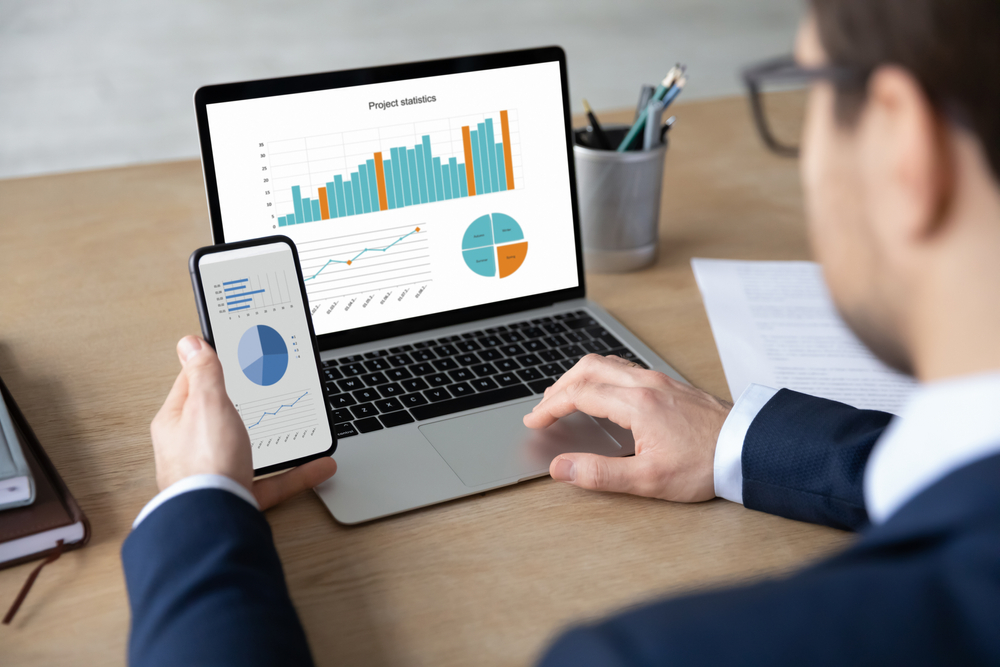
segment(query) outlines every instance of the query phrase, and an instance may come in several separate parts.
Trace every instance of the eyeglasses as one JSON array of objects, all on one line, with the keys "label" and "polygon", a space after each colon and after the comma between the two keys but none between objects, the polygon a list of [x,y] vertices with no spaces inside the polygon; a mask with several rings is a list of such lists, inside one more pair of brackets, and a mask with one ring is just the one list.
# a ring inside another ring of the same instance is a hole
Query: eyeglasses
[{"label": "eyeglasses", "polygon": [[841,87],[863,85],[868,76],[844,67],[805,68],[798,65],[791,55],[762,62],[747,68],[743,73],[756,126],[765,144],[775,153],[789,157],[798,157],[800,141],[805,119],[808,89],[811,84],[821,79],[830,81]]}]

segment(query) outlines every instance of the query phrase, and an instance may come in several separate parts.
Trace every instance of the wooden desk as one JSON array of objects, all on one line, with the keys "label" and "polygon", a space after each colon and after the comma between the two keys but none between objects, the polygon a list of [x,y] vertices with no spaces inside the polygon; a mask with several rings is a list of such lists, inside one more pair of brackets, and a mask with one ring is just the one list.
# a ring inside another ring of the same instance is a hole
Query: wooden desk
[{"label": "wooden desk", "polygon": [[[0,371],[93,525],[93,543],[46,568],[12,627],[0,627],[0,651],[5,665],[123,664],[130,619],[118,552],[138,511],[156,492],[148,426],[178,371],[174,342],[199,329],[185,263],[191,250],[211,241],[199,162],[182,162],[0,182]],[[847,544],[850,535],[754,512],[722,500],[692,506],[581,491],[546,478],[357,527],[338,526],[315,496],[307,493],[268,513],[295,602],[320,665],[528,665],[560,628],[576,620],[597,617],[636,602],[679,591],[786,572]],[[660,259],[654,268],[626,276],[587,276],[591,294],[698,386],[728,398],[727,386],[689,263],[691,256],[798,260],[808,256],[795,163],[768,155],[754,134],[744,102],[737,98],[680,105],[666,168]],[[0,572],[0,605],[7,606],[28,573],[28,565]]]}]

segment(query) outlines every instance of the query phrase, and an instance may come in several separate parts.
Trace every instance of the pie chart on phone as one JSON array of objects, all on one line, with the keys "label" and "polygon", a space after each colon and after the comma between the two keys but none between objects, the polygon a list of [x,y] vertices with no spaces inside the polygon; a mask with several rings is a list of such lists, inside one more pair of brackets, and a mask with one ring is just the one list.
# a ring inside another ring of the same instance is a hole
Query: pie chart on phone
[{"label": "pie chart on phone", "polygon": [[288,367],[288,350],[281,334],[271,327],[264,325],[256,325],[247,330],[241,338],[238,347],[238,358],[242,371],[251,382],[263,386],[270,386],[281,380]]}]

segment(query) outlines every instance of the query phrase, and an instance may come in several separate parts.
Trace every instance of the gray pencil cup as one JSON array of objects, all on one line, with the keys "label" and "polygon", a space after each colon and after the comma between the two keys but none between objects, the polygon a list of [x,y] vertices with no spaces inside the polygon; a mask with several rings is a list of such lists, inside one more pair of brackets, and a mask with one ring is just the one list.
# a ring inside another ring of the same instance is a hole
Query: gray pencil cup
[{"label": "gray pencil cup", "polygon": [[[664,163],[667,147],[664,143],[648,151],[633,151],[619,152],[590,148],[592,138],[589,130],[579,129],[574,132],[574,151],[585,269],[599,273],[622,273],[637,270],[654,262],[656,258]],[[622,140],[629,128],[625,126],[607,126],[604,130],[615,147]]]}]

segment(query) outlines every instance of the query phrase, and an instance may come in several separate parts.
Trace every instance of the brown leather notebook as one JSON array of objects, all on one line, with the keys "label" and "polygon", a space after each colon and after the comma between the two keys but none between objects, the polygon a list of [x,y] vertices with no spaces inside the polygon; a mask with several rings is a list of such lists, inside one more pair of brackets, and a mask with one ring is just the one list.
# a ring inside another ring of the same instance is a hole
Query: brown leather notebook
[{"label": "brown leather notebook", "polygon": [[90,540],[90,526],[86,517],[47,456],[6,386],[0,378],[0,392],[9,412],[36,484],[36,498],[31,505],[0,511],[0,569],[49,556],[84,546]]}]

